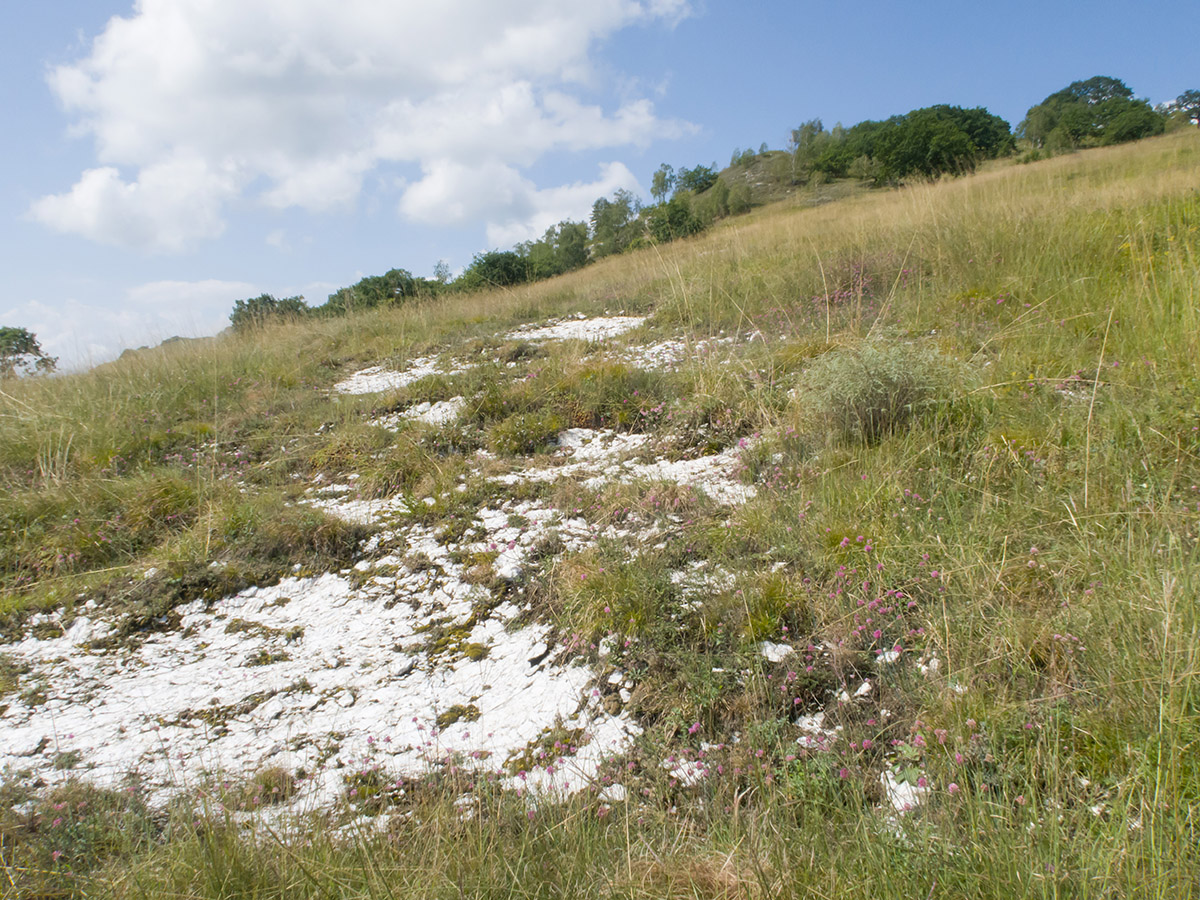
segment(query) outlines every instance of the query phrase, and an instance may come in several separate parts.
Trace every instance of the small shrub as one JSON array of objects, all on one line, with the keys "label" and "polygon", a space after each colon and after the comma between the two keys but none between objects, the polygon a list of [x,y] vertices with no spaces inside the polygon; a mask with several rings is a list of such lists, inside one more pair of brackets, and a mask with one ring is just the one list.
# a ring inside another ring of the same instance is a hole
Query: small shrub
[{"label": "small shrub", "polygon": [[621,363],[602,362],[583,366],[564,375],[552,388],[558,405],[573,427],[612,428],[623,430],[643,430],[651,411],[668,401],[661,374],[633,368]]},{"label": "small shrub", "polygon": [[0,845],[5,874],[3,896],[38,898],[90,896],[89,885],[91,874],[111,862],[143,855],[161,838],[163,824],[146,804],[142,792],[133,784],[126,790],[109,790],[93,787],[73,779],[39,794],[23,785],[10,782],[0,785]]},{"label": "small shrub", "polygon": [[930,410],[946,397],[951,379],[956,376],[957,364],[934,351],[905,345],[871,342],[829,353],[820,358],[805,374],[815,412],[842,439],[873,444],[907,427],[913,419]]},{"label": "small shrub", "polygon": [[301,296],[295,296],[278,299],[268,293],[254,298],[237,300],[229,318],[234,331],[243,332],[275,322],[295,321],[309,316],[312,311]]},{"label": "small shrub", "polygon": [[362,426],[357,428],[342,427],[329,432],[309,454],[307,461],[310,469],[335,475],[348,471],[355,471],[365,461],[369,461],[379,454],[387,452],[393,443],[405,443],[395,436],[381,429]]},{"label": "small shrub", "polygon": [[566,562],[556,585],[559,623],[564,630],[595,638],[604,632],[645,637],[655,634],[678,633],[678,626],[673,621],[678,605],[677,591],[660,557],[646,554],[635,560],[624,561],[593,551],[586,551]]},{"label": "small shrub", "polygon": [[751,641],[757,641],[776,638],[781,632],[781,628],[792,633],[801,634],[809,632],[813,626],[812,617],[808,609],[806,593],[796,579],[777,573],[770,573],[761,577],[745,596],[746,621],[744,627],[745,636]]},{"label": "small shrub", "polygon": [[531,454],[553,442],[564,427],[563,419],[555,413],[534,412],[514,415],[494,425],[488,432],[488,447],[495,453],[507,455],[524,455]]},{"label": "small shrub", "polygon": [[6,654],[0,654],[0,698],[16,690],[19,685],[20,676],[27,674],[32,670],[27,662],[17,660]]},{"label": "small shrub", "polygon": [[291,800],[299,791],[299,784],[292,772],[280,766],[271,766],[257,772],[251,778],[231,784],[226,784],[217,794],[224,807],[239,811],[251,811],[262,807],[277,805]]},{"label": "small shrub", "polygon": [[437,716],[436,721],[438,729],[444,729],[460,722],[470,722],[478,720],[481,714],[477,706],[473,704],[464,705],[456,704]]}]

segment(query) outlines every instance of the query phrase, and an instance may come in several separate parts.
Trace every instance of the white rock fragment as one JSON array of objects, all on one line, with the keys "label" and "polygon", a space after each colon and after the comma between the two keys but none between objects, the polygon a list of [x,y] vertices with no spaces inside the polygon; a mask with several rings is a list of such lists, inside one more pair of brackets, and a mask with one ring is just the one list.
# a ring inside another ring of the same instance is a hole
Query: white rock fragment
[{"label": "white rock fragment", "polygon": [[334,385],[334,391],[344,394],[355,395],[378,393],[399,389],[430,375],[437,374],[441,371],[445,374],[457,374],[463,370],[459,368],[444,370],[439,369],[436,357],[415,358],[403,372],[385,369],[381,366],[370,367],[356,372]]},{"label": "white rock fragment", "polygon": [[581,318],[556,322],[549,325],[523,328],[509,334],[509,339],[536,341],[576,339],[574,340],[599,341],[614,337],[639,327],[646,321],[646,317],[617,316],[613,317]]},{"label": "white rock fragment", "polygon": [[[688,460],[673,461],[659,460],[645,464],[625,464],[617,474],[619,480],[668,481],[697,488],[718,503],[726,505],[741,505],[757,495],[754,486],[741,484],[736,477],[736,471],[741,467],[740,451],[736,448],[731,448],[721,453]],[[594,489],[602,486],[612,478],[607,474],[601,474],[586,481],[585,486]]]},{"label": "white rock fragment", "polygon": [[366,525],[374,525],[396,514],[409,511],[407,505],[402,497],[397,496],[392,498],[368,499],[337,497],[308,497],[301,501],[350,523]]},{"label": "white rock fragment", "polygon": [[759,651],[762,656],[770,662],[777,663],[781,661],[794,652],[794,650],[790,645],[771,642],[772,641],[762,641],[758,646]]},{"label": "white rock fragment", "polygon": [[828,749],[837,739],[842,727],[840,726],[830,729],[824,727],[826,714],[823,710],[814,714],[800,716],[796,721],[796,725],[802,733],[796,742],[806,749]]},{"label": "white rock fragment", "polygon": [[651,440],[644,434],[619,435],[614,432],[572,428],[559,436],[559,454],[567,461],[560,465],[544,468],[527,468],[496,478],[500,483],[547,482],[567,478],[579,480],[590,490],[597,490],[612,482],[625,483],[635,481],[672,482],[698,489],[720,504],[739,505],[756,496],[755,487],[738,482],[737,474],[741,467],[741,450],[735,447],[714,455],[674,461],[658,460],[648,463],[637,463],[627,458],[642,448]]},{"label": "white rock fragment", "polygon": [[621,803],[625,801],[628,795],[626,787],[620,783],[614,783],[607,786],[599,793],[598,798],[601,802],[613,804]]},{"label": "white rock fragment", "polygon": [[621,361],[638,368],[653,370],[673,370],[685,360],[711,356],[720,346],[734,343],[736,339],[732,337],[711,339],[702,339],[694,341],[671,339],[639,347],[631,347],[617,355]]},{"label": "white rock fragment", "polygon": [[[73,776],[111,787],[135,769],[159,803],[198,779],[202,770],[247,776],[266,762],[316,773],[293,803],[299,809],[330,803],[344,791],[338,760],[371,758],[389,772],[416,776],[447,753],[497,768],[548,729],[560,726],[583,733],[580,750],[553,771],[532,776],[539,787],[567,792],[581,789],[607,755],[621,751],[639,728],[626,717],[609,715],[589,693],[595,672],[581,664],[552,665],[548,631],[542,625],[510,630],[508,624],[521,610],[506,602],[478,621],[483,589],[466,582],[444,546],[416,525],[403,534],[408,553],[421,553],[434,568],[414,572],[403,566],[365,580],[360,586],[338,575],[286,579],[274,586],[250,589],[207,607],[201,600],[179,607],[180,629],[149,635],[140,645],[103,652],[86,651],[72,641],[100,624],[92,617],[78,619],[75,632],[44,640],[29,636],[4,648],[49,686],[47,702],[30,709],[15,703],[0,721],[0,768],[28,769],[51,785]],[[477,660],[434,648],[425,628],[429,622],[464,623],[475,619],[467,639],[488,648]],[[470,711],[472,719],[438,730],[437,713],[457,706]],[[79,752],[82,761],[72,772],[59,772],[52,763],[59,752]]]},{"label": "white rock fragment", "polygon": [[691,786],[698,783],[709,774],[710,770],[708,766],[704,761],[684,758],[673,758],[662,760],[661,766],[665,769],[684,786]]},{"label": "white rock fragment", "polygon": [[913,810],[921,803],[928,792],[928,788],[908,781],[899,779],[891,769],[884,769],[880,776],[880,780],[888,802],[896,812],[901,813]]},{"label": "white rock fragment", "polygon": [[440,426],[457,421],[468,401],[461,396],[434,403],[427,401],[414,405],[401,412],[375,419],[371,424],[396,431],[404,420],[418,421],[429,425]]}]

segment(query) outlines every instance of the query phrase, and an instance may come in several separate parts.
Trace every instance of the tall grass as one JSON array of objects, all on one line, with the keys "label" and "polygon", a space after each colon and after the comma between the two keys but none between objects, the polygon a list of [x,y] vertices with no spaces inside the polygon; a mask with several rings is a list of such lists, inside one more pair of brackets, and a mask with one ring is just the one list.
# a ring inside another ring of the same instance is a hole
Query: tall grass
[{"label": "tall grass", "polygon": [[[612,259],[539,285],[144,353],[80,375],[5,383],[0,401],[0,579],[11,620],[89,589],[112,594],[162,559],[197,572],[228,545],[248,579],[297,552],[314,568],[346,558],[355,539],[318,518],[278,527],[298,474],[371,466],[380,453],[405,471],[371,475],[381,491],[437,483],[440,454],[456,454],[456,435],[361,436],[377,407],[422,397],[328,400],[327,388],[353,366],[405,360],[463,344],[498,352],[511,325],[574,311],[648,313],[645,337],[680,336],[691,349],[707,338],[737,336],[745,343],[729,365],[695,353],[675,371],[639,380],[621,367],[602,369],[577,348],[547,349],[529,380],[481,393],[470,423],[515,465],[561,423],[645,430],[676,448],[714,450],[746,441],[745,465],[758,497],[732,512],[691,493],[638,484],[601,495],[562,485],[563,499],[598,520],[672,523],[663,546],[635,558],[619,544],[546,560],[533,593],[536,613],[569,631],[633,637],[610,663],[640,676],[630,707],[647,728],[644,740],[604,776],[625,786],[625,800],[596,788],[564,802],[533,804],[478,777],[432,772],[419,800],[392,807],[390,825],[344,828],[316,818],[297,835],[190,810],[156,822],[144,842],[92,853],[70,878],[52,857],[51,809],[3,820],[4,862],[17,895],[257,897],[1192,897],[1200,893],[1200,629],[1195,572],[1200,570],[1200,139],[1190,132],[841,201],[812,209],[784,201],[694,238]],[[664,569],[703,559],[733,581],[685,610]],[[906,766],[929,790],[918,810],[888,813],[880,775]],[[842,734],[829,752],[798,746],[794,714],[826,708]],[[705,752],[709,774],[688,785],[661,762]],[[756,652],[761,639],[792,642],[801,652],[776,665]],[[838,706],[830,699],[867,679],[870,696]],[[885,377],[861,361],[874,347],[889,354]],[[246,520],[260,543],[226,540]],[[865,426],[890,402],[887,427]]]}]

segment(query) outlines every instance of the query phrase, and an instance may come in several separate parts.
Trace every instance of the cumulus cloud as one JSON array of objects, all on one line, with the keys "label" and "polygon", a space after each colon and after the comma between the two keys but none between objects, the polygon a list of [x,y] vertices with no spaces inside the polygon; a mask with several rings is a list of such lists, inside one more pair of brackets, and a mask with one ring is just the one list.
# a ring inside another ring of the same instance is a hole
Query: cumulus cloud
[{"label": "cumulus cloud", "polygon": [[164,160],[142,168],[134,182],[125,182],[114,166],[86,170],[70,192],[41,198],[31,207],[34,217],[59,231],[78,234],[104,244],[139,247],[157,251],[178,251],[196,239],[216,237],[224,230],[221,206],[236,193],[233,180],[227,175],[212,172],[202,158]]},{"label": "cumulus cloud", "polygon": [[690,131],[688,124],[661,120],[645,97],[604,102],[605,85],[592,64],[596,44],[628,26],[671,25],[689,13],[688,0],[443,0],[439,3],[306,0],[141,0],[129,16],[112,18],[83,59],[51,70],[49,82],[80,135],[93,139],[98,162],[68,191],[35,202],[31,215],[51,228],[122,246],[172,252],[220,233],[230,205],[243,196],[270,207],[322,211],[350,206],[360,196],[366,175],[388,166],[405,181],[399,210],[426,222],[456,222],[479,215],[501,231],[532,223],[555,198],[573,197],[572,188],[536,185],[527,171],[550,151],[593,151],[637,145]]},{"label": "cumulus cloud", "polygon": [[86,301],[70,298],[50,304],[32,300],[0,311],[0,321],[20,323],[38,336],[44,351],[60,358],[60,367],[70,369],[85,367],[114,358],[126,347],[158,344],[171,336],[194,337],[215,334],[228,324],[228,317],[235,301],[263,293],[257,286],[246,282],[209,279],[195,282],[159,281],[131,287],[120,298],[97,298]]},{"label": "cumulus cloud", "polygon": [[530,210],[522,214],[492,213],[487,228],[488,244],[492,247],[505,247],[527,240],[538,238],[551,226],[568,219],[579,219],[581,210],[588,210],[597,197],[609,195],[620,188],[636,193],[639,189],[637,179],[627,167],[618,162],[602,165],[599,179],[589,182],[581,182],[550,188],[530,191],[528,195]]}]

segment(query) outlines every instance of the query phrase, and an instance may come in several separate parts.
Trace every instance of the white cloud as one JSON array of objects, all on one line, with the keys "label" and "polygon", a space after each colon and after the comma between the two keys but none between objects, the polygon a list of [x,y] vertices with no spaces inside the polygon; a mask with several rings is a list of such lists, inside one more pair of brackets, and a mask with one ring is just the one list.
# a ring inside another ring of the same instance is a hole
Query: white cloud
[{"label": "white cloud", "polygon": [[[171,252],[220,233],[230,204],[244,195],[270,207],[320,211],[351,206],[360,194],[366,175],[383,167],[418,167],[425,177],[405,188],[399,209],[427,221],[460,221],[483,213],[492,226],[506,229],[539,211],[556,187],[539,188],[527,172],[546,152],[593,150],[638,145],[685,132],[690,125],[659,120],[649,99],[634,97],[609,106],[582,97],[606,92],[592,68],[591,51],[598,42],[631,25],[673,24],[689,13],[688,0],[441,0],[437,2],[358,0],[141,0],[129,16],[112,18],[83,60],[53,69],[48,80],[80,135],[94,139],[98,161],[69,191],[39,199],[30,212],[50,228],[124,246]],[[433,197],[448,201],[451,210],[439,215],[429,207]]]},{"label": "white cloud", "polygon": [[586,218],[591,206],[598,197],[607,196],[620,188],[637,193],[640,189],[636,177],[623,163],[613,162],[602,166],[598,180],[533,191],[530,195],[532,209],[528,214],[512,216],[506,219],[496,214],[487,227],[488,244],[492,247],[507,247],[522,241],[541,237],[549,227],[567,219],[577,220]]},{"label": "white cloud", "polygon": [[36,219],[64,233],[75,233],[102,244],[138,247],[158,251],[178,251],[194,240],[218,236],[224,228],[220,207],[236,193],[236,182],[231,176],[211,172],[203,159],[166,159],[141,169],[135,182],[125,182],[114,166],[86,170],[68,193],[42,197],[34,203],[31,212]]},{"label": "white cloud", "polygon": [[207,280],[195,282],[161,281],[140,285],[127,290],[119,303],[108,302],[108,297],[85,302],[72,298],[50,304],[33,300],[0,312],[0,320],[19,323],[38,336],[40,344],[47,353],[60,357],[60,367],[69,369],[84,367],[114,358],[125,348],[156,344],[172,336],[192,337],[216,334],[226,326],[235,301],[263,293],[258,287],[247,282]]},{"label": "white cloud", "polygon": [[449,225],[478,220],[487,221],[487,239],[489,247],[500,248],[542,235],[548,227],[567,219],[586,219],[594,200],[620,189],[636,192],[640,189],[636,177],[623,163],[613,162],[603,165],[596,180],[540,189],[511,166],[490,162],[470,166],[448,161],[437,161],[430,166],[424,177],[406,189],[400,202],[401,213],[411,219],[437,225]]},{"label": "white cloud", "polygon": [[424,177],[406,189],[400,203],[400,211],[407,217],[427,223],[441,225],[459,224],[479,218],[490,218],[503,210],[513,210],[516,215],[525,215],[533,210],[527,199],[537,189],[514,168],[496,160],[469,165],[449,160],[436,160],[429,165]]}]

